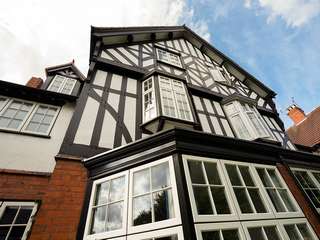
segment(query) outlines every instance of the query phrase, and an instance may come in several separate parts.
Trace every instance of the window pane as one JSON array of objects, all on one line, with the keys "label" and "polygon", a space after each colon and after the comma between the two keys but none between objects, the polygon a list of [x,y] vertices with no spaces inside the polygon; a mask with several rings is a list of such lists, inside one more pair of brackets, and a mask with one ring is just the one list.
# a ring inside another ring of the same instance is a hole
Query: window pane
[{"label": "window pane", "polygon": [[8,127],[8,125],[10,121],[10,119],[8,118],[0,117],[0,127]]},{"label": "window pane", "polygon": [[210,199],[209,196],[208,188],[206,187],[198,187],[194,186],[193,189],[197,207],[198,213],[199,214],[213,214],[213,212]]},{"label": "window pane", "polygon": [[209,183],[212,184],[217,185],[221,185],[221,183],[219,175],[217,168],[217,164],[215,163],[204,162],[204,164]]},{"label": "window pane", "polygon": [[276,174],[275,170],[267,169],[269,170],[267,170],[271,179],[275,186],[276,187],[281,187],[279,188],[283,187],[277,175]]},{"label": "window pane", "polygon": [[173,201],[172,196],[171,190],[167,190],[165,191],[161,191],[153,194],[153,198],[154,212],[155,221],[160,221],[172,218],[174,217]]},{"label": "window pane", "polygon": [[247,187],[248,186],[255,186],[255,185],[250,174],[249,169],[247,166],[239,166],[239,169],[243,179]]},{"label": "window pane", "polygon": [[92,223],[91,230],[91,234],[103,232],[105,231],[106,212],[106,206],[102,206],[102,207],[95,208],[93,211]]},{"label": "window pane", "polygon": [[45,124],[41,124],[39,127],[38,132],[41,133],[46,133],[48,130],[50,126],[50,125]]},{"label": "window pane", "polygon": [[254,228],[250,228],[248,229],[250,236],[251,240],[261,240],[265,239],[262,231],[262,227],[256,227]]},{"label": "window pane", "polygon": [[19,208],[20,207],[15,207],[11,206],[13,207],[6,207],[4,212],[0,220],[0,224],[9,224],[13,223],[13,221],[16,215]]},{"label": "window pane", "polygon": [[311,235],[310,231],[306,224],[299,224],[295,225],[297,226],[299,231],[303,237],[304,240],[312,240],[314,239]]},{"label": "window pane", "polygon": [[257,168],[257,171],[260,178],[263,183],[264,186],[267,187],[272,187],[272,184],[267,174],[266,173],[265,169],[259,168]]},{"label": "window pane", "polygon": [[217,213],[218,214],[230,214],[230,211],[227,199],[225,194],[225,190],[224,187],[211,187],[211,191],[213,199]]},{"label": "window pane", "polygon": [[226,165],[226,167],[228,174],[230,180],[232,185],[235,186],[242,186],[242,184],[239,176],[238,173],[237,169],[235,165]]},{"label": "window pane", "polygon": [[109,202],[108,201],[109,189],[109,182],[105,182],[98,185],[97,184],[96,196],[95,205],[98,205]]},{"label": "window pane", "polygon": [[206,183],[204,177],[202,167],[202,162],[198,161],[188,161],[189,170],[191,178],[192,183],[204,184]]},{"label": "window pane", "polygon": [[150,195],[144,195],[146,196],[137,197],[133,199],[133,224],[134,226],[144,224],[153,222],[152,221],[151,206],[151,202]]},{"label": "window pane", "polygon": [[27,224],[31,215],[32,211],[32,210],[31,206],[30,208],[21,208],[18,214],[17,219],[16,218],[15,224]]},{"label": "window pane", "polygon": [[248,189],[249,194],[251,198],[253,204],[257,213],[266,213],[267,211],[262,200],[260,193],[258,189]]},{"label": "window pane", "polygon": [[178,240],[178,239],[177,235],[173,235],[175,236],[169,236],[165,237],[155,238],[155,240]]},{"label": "window pane", "polygon": [[139,171],[134,173],[133,176],[133,194],[135,195],[142,194],[148,192],[150,192],[150,176],[149,169],[144,169],[146,170]]},{"label": "window pane", "polygon": [[16,226],[12,227],[12,228],[8,238],[6,239],[9,240],[17,240],[21,239],[25,230],[25,226]]},{"label": "window pane", "polygon": [[265,229],[264,230],[267,236],[267,239],[270,240],[278,240],[282,239],[280,237],[277,229],[276,226],[267,226],[263,228]]},{"label": "window pane", "polygon": [[9,123],[8,128],[18,129],[18,128],[22,122],[21,120],[13,120]]},{"label": "window pane", "polygon": [[267,189],[267,192],[277,212],[285,212],[286,210],[283,205],[278,195],[277,194],[276,190],[272,189]]},{"label": "window pane", "polygon": [[202,234],[203,240],[220,240],[221,238],[220,239],[220,235],[219,231],[209,231],[207,232],[202,232]]},{"label": "window pane", "polygon": [[292,202],[288,194],[287,190],[284,189],[280,189],[278,190],[280,195],[282,198],[282,199],[288,210],[289,211],[296,211],[296,208]]},{"label": "window pane", "polygon": [[290,239],[291,240],[301,240],[299,236],[299,233],[298,233],[296,228],[295,225],[285,225],[284,227]]},{"label": "window pane", "polygon": [[118,178],[111,180],[110,189],[109,202],[117,201],[122,199],[124,198],[125,186],[125,177],[122,177]]},{"label": "window pane", "polygon": [[232,229],[230,230],[222,230],[223,239],[226,240],[239,240],[238,230],[236,229]]},{"label": "window pane", "polygon": [[248,197],[244,188],[234,188],[234,191],[239,205],[242,213],[253,213],[253,211],[251,205],[250,205]]},{"label": "window pane", "polygon": [[169,167],[168,162],[152,167],[151,169],[152,177],[152,190],[156,190],[167,187],[171,185],[170,180]]},{"label": "window pane", "polygon": [[114,230],[122,228],[123,210],[123,204],[122,202],[119,202],[115,203],[108,205],[107,216],[107,220],[106,227],[108,231]]},{"label": "window pane", "polygon": [[10,228],[11,227],[1,227],[0,225],[0,240],[5,240]]}]

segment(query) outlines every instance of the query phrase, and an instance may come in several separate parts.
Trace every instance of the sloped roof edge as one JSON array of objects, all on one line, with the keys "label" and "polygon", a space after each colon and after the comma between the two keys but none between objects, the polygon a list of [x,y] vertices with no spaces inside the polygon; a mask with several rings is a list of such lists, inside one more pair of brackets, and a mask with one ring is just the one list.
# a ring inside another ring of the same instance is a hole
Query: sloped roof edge
[{"label": "sloped roof edge", "polygon": [[79,77],[83,82],[86,78],[81,72],[75,65],[73,61],[72,62],[68,62],[70,63],[63,64],[52,66],[45,68],[46,75],[48,76],[48,73],[55,70],[60,69],[64,69],[70,67],[71,67],[71,68]]}]

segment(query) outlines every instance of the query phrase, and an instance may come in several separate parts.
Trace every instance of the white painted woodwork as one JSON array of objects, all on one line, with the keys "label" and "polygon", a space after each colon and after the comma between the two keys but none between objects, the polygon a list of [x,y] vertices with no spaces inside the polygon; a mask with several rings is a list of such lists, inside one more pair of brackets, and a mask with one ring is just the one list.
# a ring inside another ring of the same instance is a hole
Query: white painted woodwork
[{"label": "white painted woodwork", "polygon": [[95,85],[97,85],[103,87],[105,86],[106,78],[107,76],[107,72],[99,70],[97,70],[93,83]]},{"label": "white painted woodwork", "polygon": [[116,128],[116,121],[111,115],[108,111],[105,111],[101,133],[99,143],[99,147],[109,148],[113,148],[114,146],[114,140]]},{"label": "white painted woodwork", "polygon": [[121,91],[122,80],[122,76],[117,74],[113,74],[112,76],[110,88],[116,90]]}]

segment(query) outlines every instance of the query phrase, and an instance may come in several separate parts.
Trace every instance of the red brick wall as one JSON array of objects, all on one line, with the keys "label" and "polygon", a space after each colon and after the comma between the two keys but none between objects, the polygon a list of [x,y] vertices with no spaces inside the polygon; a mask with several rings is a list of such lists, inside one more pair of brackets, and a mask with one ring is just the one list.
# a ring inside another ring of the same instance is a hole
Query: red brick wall
[{"label": "red brick wall", "polygon": [[76,234],[79,222],[85,191],[87,179],[87,172],[80,161],[68,160],[61,160],[60,158],[57,162],[49,183],[47,191],[43,198],[42,203],[32,228],[30,240],[72,240],[76,239]]},{"label": "red brick wall", "polygon": [[277,164],[277,167],[280,173],[284,179],[293,195],[298,203],[304,214],[313,228],[319,238],[320,238],[320,221],[317,213],[310,205],[309,201],[305,197],[303,193],[297,185],[295,180],[293,176],[291,175],[289,171],[290,171],[285,165],[281,164]]},{"label": "red brick wall", "polygon": [[43,82],[43,80],[41,78],[33,77],[26,83],[26,86],[34,88],[40,88],[42,86]]}]

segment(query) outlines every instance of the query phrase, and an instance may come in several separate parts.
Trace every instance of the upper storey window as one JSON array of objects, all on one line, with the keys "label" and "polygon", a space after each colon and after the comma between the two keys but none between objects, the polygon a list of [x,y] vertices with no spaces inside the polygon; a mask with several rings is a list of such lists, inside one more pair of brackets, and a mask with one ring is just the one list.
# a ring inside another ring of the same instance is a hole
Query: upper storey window
[{"label": "upper storey window", "polygon": [[174,53],[157,48],[157,56],[158,60],[159,60],[166,63],[182,68],[181,59],[180,61],[180,56]]},{"label": "upper storey window", "polygon": [[229,103],[224,106],[226,112],[235,131],[238,137],[244,139],[250,140],[260,138],[267,138],[271,137],[270,133],[265,126],[261,116],[256,108],[246,103],[241,103],[237,101]]},{"label": "upper storey window", "polygon": [[60,75],[56,75],[52,81],[48,88],[49,91],[57,92],[65,94],[71,94],[74,87],[76,83],[76,80],[71,78],[65,77]]}]

